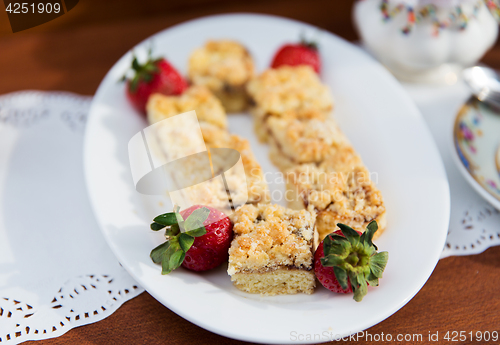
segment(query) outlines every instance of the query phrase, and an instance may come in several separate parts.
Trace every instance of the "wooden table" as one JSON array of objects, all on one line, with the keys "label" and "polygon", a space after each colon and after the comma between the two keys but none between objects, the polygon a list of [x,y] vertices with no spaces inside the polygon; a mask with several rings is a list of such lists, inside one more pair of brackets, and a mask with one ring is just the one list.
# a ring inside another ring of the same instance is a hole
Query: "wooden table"
[{"label": "wooden table", "polygon": [[[24,89],[63,90],[92,95],[107,71],[120,56],[137,43],[157,31],[186,20],[209,14],[231,12],[254,12],[275,14],[297,19],[317,25],[350,40],[357,39],[350,17],[351,1],[310,0],[306,1],[290,0],[260,0],[251,2],[220,0],[194,0],[182,1],[82,0],[73,10],[53,21],[36,28],[14,34],[10,33],[4,13],[0,13],[0,94]],[[442,338],[447,331],[500,331],[500,247],[494,247],[479,255],[447,258],[440,261],[431,277],[422,289],[406,306],[389,318],[368,330],[371,335],[390,334],[395,337],[399,334],[423,334],[423,342],[411,341],[405,343],[428,343],[428,334],[439,332],[441,341],[435,343],[449,343]],[[186,344],[231,344],[240,342],[219,336],[196,326],[174,314],[146,293],[124,304],[119,310],[103,321],[74,329],[59,338],[41,341],[46,344],[79,343],[92,344],[151,343]],[[482,60],[493,67],[500,68],[500,46],[496,45]]]}]

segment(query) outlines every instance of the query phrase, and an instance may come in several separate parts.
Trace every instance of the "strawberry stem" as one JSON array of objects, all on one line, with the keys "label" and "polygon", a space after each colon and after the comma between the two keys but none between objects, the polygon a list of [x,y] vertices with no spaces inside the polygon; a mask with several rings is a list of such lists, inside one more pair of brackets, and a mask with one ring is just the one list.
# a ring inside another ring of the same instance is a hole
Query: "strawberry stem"
[{"label": "strawberry stem", "polygon": [[185,221],[179,211],[179,207],[175,206],[173,212],[163,214],[156,217],[151,225],[152,230],[157,231],[165,228],[165,235],[166,241],[155,248],[151,251],[150,256],[154,263],[161,263],[162,267],[162,274],[167,274],[179,267],[182,263],[187,252],[193,244],[195,237],[203,236],[207,231],[203,224],[209,216],[210,211],[207,207],[202,207],[193,211]]},{"label": "strawberry stem", "polygon": [[[129,87],[131,92],[134,93],[137,91],[138,86],[141,81],[148,83],[153,79],[154,75],[159,73],[158,63],[163,60],[162,58],[152,59],[152,46],[150,46],[148,50],[146,63],[142,64],[139,62],[137,57],[133,51],[132,54],[132,58],[131,67],[123,76],[120,80],[123,81],[129,80]],[[133,73],[131,78],[126,78],[130,71],[134,72]]]},{"label": "strawberry stem", "polygon": [[337,224],[344,236],[333,233],[328,235],[323,242],[323,247],[325,256],[320,259],[322,265],[326,267],[332,267],[336,278],[343,289],[347,290],[349,281],[354,293],[354,300],[361,301],[367,292],[367,285],[374,286],[378,286],[378,279],[382,278],[382,274],[386,266],[388,259],[388,252],[383,252],[377,253],[377,247],[373,244],[372,239],[374,234],[377,230],[379,225],[373,220],[367,227],[366,231],[360,236],[359,233],[348,226],[341,223]]}]

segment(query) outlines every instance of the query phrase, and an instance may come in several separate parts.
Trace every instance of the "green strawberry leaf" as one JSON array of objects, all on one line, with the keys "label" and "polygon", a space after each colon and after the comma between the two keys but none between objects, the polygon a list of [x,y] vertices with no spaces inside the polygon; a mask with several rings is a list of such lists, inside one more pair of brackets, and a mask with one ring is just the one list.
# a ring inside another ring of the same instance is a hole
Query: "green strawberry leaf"
[{"label": "green strawberry leaf", "polygon": [[330,254],[332,253],[330,252],[332,245],[336,242],[332,239],[331,235],[327,235],[324,239],[323,241],[323,245],[324,255],[326,256]]},{"label": "green strawberry leaf", "polygon": [[347,274],[345,270],[337,266],[334,266],[333,269],[335,276],[337,280],[341,286],[344,290],[348,288],[348,278]]},{"label": "green strawberry leaf", "polygon": [[369,265],[370,269],[374,276],[378,278],[382,278],[382,275],[388,261],[388,252],[381,252],[374,255],[370,258]]},{"label": "green strawberry leaf", "polygon": [[367,281],[370,286],[378,286],[379,284],[379,278],[377,277],[370,271],[370,272],[366,278]]},{"label": "green strawberry leaf", "polygon": [[152,229],[150,230],[156,231],[160,230],[166,227],[167,226],[159,223],[153,222],[150,227]]},{"label": "green strawberry leaf", "polygon": [[330,255],[323,257],[320,259],[321,263],[324,267],[333,267],[342,265],[344,263],[344,259],[343,258],[336,255],[330,254]]},{"label": "green strawberry leaf", "polygon": [[346,271],[349,278],[350,284],[351,282],[351,286],[353,290],[353,293],[359,284],[358,281],[358,276],[355,272],[351,271]]},{"label": "green strawberry leaf", "polygon": [[354,295],[354,299],[356,302],[360,302],[364,297],[367,293],[368,291],[367,287],[367,283],[364,277],[359,277],[358,275],[357,280],[359,285],[358,285],[355,290],[353,287]]},{"label": "green strawberry leaf", "polygon": [[360,240],[360,236],[357,231],[346,225],[341,223],[336,224],[341,230],[347,240],[354,246],[358,244]]},{"label": "green strawberry leaf", "polygon": [[179,206],[176,206],[174,209],[176,220],[180,230],[180,232],[185,232],[184,227],[184,220],[182,216],[178,211],[179,210]]},{"label": "green strawberry leaf", "polygon": [[146,73],[141,73],[142,80],[146,82],[147,83],[149,83],[153,78],[154,77],[150,74]]},{"label": "green strawberry leaf", "polygon": [[377,246],[372,242],[373,237],[375,233],[378,229],[377,221],[373,221],[368,224],[366,230],[361,237],[361,242],[369,245],[374,247],[376,251],[377,250],[378,250]]},{"label": "green strawberry leaf", "polygon": [[[344,242],[350,243],[344,238],[346,237],[338,235],[332,233],[325,237],[323,241],[323,251],[325,252],[325,256],[329,255],[330,254],[335,254],[340,255],[336,246],[342,242],[346,243]],[[342,247],[345,244],[341,244]],[[335,252],[331,251],[334,250]]]},{"label": "green strawberry leaf", "polygon": [[158,216],[154,218],[154,222],[157,223],[167,226],[170,226],[178,223],[176,215],[176,213],[172,212],[168,213],[166,213]]},{"label": "green strawberry leaf", "polygon": [[347,239],[343,236],[335,233],[332,233],[327,236],[329,237],[333,240],[345,240]]},{"label": "green strawberry leaf", "polygon": [[130,83],[130,91],[133,93],[135,93],[138,87],[139,79],[137,76],[133,78]]},{"label": "green strawberry leaf", "polygon": [[144,66],[143,70],[150,73],[153,72],[158,72],[159,70],[157,65],[155,64],[148,64]]},{"label": "green strawberry leaf", "polygon": [[329,249],[329,253],[337,255],[342,256],[346,253],[350,252],[352,247],[350,242],[347,239],[343,238],[340,240],[335,241]]},{"label": "green strawberry leaf", "polygon": [[209,208],[203,207],[198,209],[197,209],[192,212],[185,221],[184,225],[185,231],[189,231],[201,228],[208,217],[210,212]]},{"label": "green strawberry leaf", "polygon": [[179,237],[179,242],[180,246],[185,253],[188,251],[193,244],[194,242],[194,237],[191,236],[185,233],[181,233]]},{"label": "green strawberry leaf", "polygon": [[181,265],[185,257],[185,253],[182,249],[176,236],[169,241],[170,245],[164,254],[161,262],[162,264],[162,275],[168,274],[177,268]]},{"label": "green strawberry leaf", "polygon": [[132,64],[132,68],[136,71],[138,71],[142,68],[141,67],[136,56],[133,56]]},{"label": "green strawberry leaf", "polygon": [[167,241],[154,248],[151,252],[150,255],[151,258],[154,263],[158,263],[162,262],[164,254],[169,247],[171,242]]},{"label": "green strawberry leaf", "polygon": [[167,229],[165,233],[165,236],[170,237],[174,237],[179,234],[180,231],[179,226],[178,224],[174,224]]},{"label": "green strawberry leaf", "polygon": [[[184,261],[185,255],[186,253],[182,250],[177,250],[170,256],[169,267],[172,270],[174,270],[181,266],[182,262]],[[162,274],[167,274],[171,272],[165,273],[162,270]]]},{"label": "green strawberry leaf", "polygon": [[203,225],[202,227],[188,231],[187,230],[186,234],[192,237],[196,237],[203,236],[205,233],[206,235],[206,229]]},{"label": "green strawberry leaf", "polygon": [[372,243],[373,236],[379,227],[374,220],[367,227],[365,232],[361,235],[349,226],[341,223],[337,224],[345,237],[334,234],[329,234],[323,241],[323,247],[325,256],[320,259],[322,265],[326,267],[332,267],[336,278],[343,289],[347,289],[349,282],[354,294],[354,300],[361,301],[368,291],[368,285],[373,286],[378,286],[384,270],[388,261],[388,252],[383,252],[377,253],[376,246]]}]

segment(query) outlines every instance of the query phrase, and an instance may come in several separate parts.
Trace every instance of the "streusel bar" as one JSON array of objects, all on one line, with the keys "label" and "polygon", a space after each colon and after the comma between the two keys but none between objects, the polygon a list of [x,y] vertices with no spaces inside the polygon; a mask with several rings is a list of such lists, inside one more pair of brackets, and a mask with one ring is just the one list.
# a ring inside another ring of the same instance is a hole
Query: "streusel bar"
[{"label": "streusel bar", "polygon": [[379,227],[375,237],[379,236],[386,228],[386,210],[381,193],[374,184],[367,169],[362,164],[358,156],[350,154],[343,157],[337,154],[338,160],[329,160],[319,166],[312,164],[299,165],[287,172],[287,185],[289,201],[289,206],[295,209],[306,209],[317,212],[316,226],[320,241],[337,228],[337,223],[343,223],[359,231],[363,232],[371,221],[376,220]]},{"label": "streusel bar", "polygon": [[315,278],[313,270],[313,247],[315,220],[315,213],[304,210],[296,211],[277,205],[255,205],[245,205],[239,208],[231,217],[234,224],[234,237],[229,252],[229,261],[228,272],[234,285],[239,289],[251,293],[258,293],[266,295],[293,294],[301,292],[311,294],[315,287]]},{"label": "streusel bar", "polygon": [[191,86],[182,95],[176,96],[167,96],[159,94],[155,94],[150,97],[147,104],[147,114],[149,123],[152,124],[173,116],[190,111],[195,110],[198,120],[210,123],[222,129],[227,129],[227,117],[224,109],[221,103],[213,94],[210,90],[203,86]]},{"label": "streusel bar", "polygon": [[[181,150],[184,155],[198,153],[175,165],[170,172],[177,186],[181,186],[183,190],[170,194],[179,198],[179,205],[190,206],[192,199],[202,204],[211,206],[226,213],[231,213],[231,206],[228,202],[228,190],[232,207],[237,207],[245,203],[264,203],[269,202],[269,193],[262,170],[257,162],[249,145],[248,141],[236,135],[232,135],[226,130],[227,124],[226,114],[219,100],[205,86],[192,86],[180,96],[167,96],[156,94],[151,96],[147,105],[148,119],[151,123],[155,123],[195,109],[199,125],[183,123],[188,118],[179,118],[178,124],[172,127],[170,123],[164,126],[159,123],[156,132],[159,149],[156,150],[168,157],[170,161],[178,158],[172,155]],[[241,154],[242,171],[238,170],[237,159],[230,150],[215,150],[217,149],[232,149],[237,151]],[[201,136],[194,133],[197,128],[201,129]],[[202,143],[197,142],[199,137],[204,139]],[[220,175],[224,171],[224,180]]]},{"label": "streusel bar", "polygon": [[268,135],[267,120],[271,117],[279,117],[291,119],[310,119],[314,118],[322,120],[327,118],[333,107],[333,101],[327,86],[322,84],[318,76],[310,66],[283,66],[276,69],[269,69],[250,81],[246,87],[253,103],[252,112],[254,116],[256,132],[259,137],[262,141],[267,141]]},{"label": "streusel bar", "polygon": [[202,47],[195,50],[189,58],[188,75],[191,82],[195,85],[202,85],[208,87],[221,101],[227,112],[238,112],[247,109],[249,99],[245,88],[246,84],[254,75],[254,64],[252,58],[246,48],[237,42],[226,40],[220,40],[218,41],[209,41]]},{"label": "streusel bar", "polygon": [[[244,169],[244,174],[239,174],[238,170],[230,170],[226,175],[228,189],[232,195],[238,194],[238,190],[243,184],[238,181],[232,180],[245,175],[248,193],[248,198],[247,203],[268,203],[270,200],[269,192],[262,169],[256,159],[247,140],[237,135],[231,134],[226,131],[207,123],[201,123],[201,129],[204,140],[209,149],[218,148],[227,148],[236,150],[240,153]],[[223,155],[212,155],[212,162],[215,176],[222,173],[222,169],[227,166],[228,158]],[[237,207],[242,205],[236,202],[233,206]],[[217,158],[223,161],[217,161]]]},{"label": "streusel bar", "polygon": [[351,145],[334,121],[330,119],[323,121],[316,119],[305,120],[303,119],[295,119],[291,120],[278,117],[271,117],[267,122],[267,126],[269,131],[270,157],[272,162],[279,168],[284,171],[300,164],[313,163],[318,164],[324,161],[326,157],[331,155],[334,151]]}]

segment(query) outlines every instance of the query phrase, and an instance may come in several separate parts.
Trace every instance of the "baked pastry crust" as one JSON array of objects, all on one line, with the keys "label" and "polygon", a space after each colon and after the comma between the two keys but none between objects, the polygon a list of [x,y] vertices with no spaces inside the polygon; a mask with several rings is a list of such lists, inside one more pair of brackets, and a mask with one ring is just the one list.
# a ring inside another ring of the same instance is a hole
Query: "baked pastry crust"
[{"label": "baked pastry crust", "polygon": [[251,56],[246,48],[238,42],[227,40],[212,41],[207,42],[204,46],[195,50],[190,57],[188,65],[188,74],[189,78],[194,85],[203,85],[210,89],[221,101],[227,112],[237,112],[246,109],[248,105],[248,98],[245,87],[246,83],[254,76],[254,64]]},{"label": "baked pastry crust", "polygon": [[311,67],[303,65],[301,66],[284,66],[274,69],[268,69],[259,76],[250,81],[247,87],[249,93],[257,107],[272,115],[280,116],[289,112],[302,113],[306,113],[312,110],[317,110],[325,112],[330,112],[333,106],[333,101],[329,89],[326,85],[322,84],[318,76]]},{"label": "baked pastry crust", "polygon": [[232,216],[234,236],[229,252],[229,261],[228,272],[235,286],[242,290],[252,293],[271,294],[295,293],[299,292],[312,293],[315,286],[313,267],[313,244],[316,213],[304,210],[296,211],[277,205],[267,204],[241,206]]},{"label": "baked pastry crust", "polygon": [[[247,203],[268,203],[270,199],[269,191],[264,176],[262,169],[258,163],[251,149],[249,141],[237,135],[231,134],[226,131],[207,123],[201,123],[201,129],[203,137],[208,148],[230,148],[240,152],[245,174],[248,193],[248,199]],[[240,191],[237,190],[244,184],[236,182],[232,185],[230,176],[243,176],[237,171],[231,170],[226,177],[229,190],[232,196]],[[221,172],[217,170],[217,163],[213,161],[214,172],[216,175]],[[225,162],[221,162],[220,166],[225,166]],[[241,204],[235,203],[234,206],[237,207]]]},{"label": "baked pastry crust", "polygon": [[[201,143],[197,141],[198,136],[194,135],[191,130],[185,131],[178,129],[186,125],[183,118],[179,118],[176,126],[157,124],[156,132],[158,147],[153,151],[167,156],[170,161],[191,154],[199,153],[194,156],[187,157],[188,161],[177,164],[169,172],[175,183],[181,190],[169,193],[182,208],[191,206],[193,202],[211,206],[227,214],[232,213],[231,204],[235,208],[245,203],[269,203],[269,191],[262,171],[253,154],[248,141],[236,135],[232,135],[226,130],[227,124],[226,114],[219,100],[205,86],[193,86],[180,96],[166,96],[158,94],[152,95],[147,103],[148,119],[151,123],[156,123],[164,119],[172,117],[176,120],[175,115],[195,109],[203,139]],[[232,159],[230,149],[226,155],[220,151],[216,154],[211,155],[211,149],[223,148],[234,149],[240,153],[243,168],[240,172],[236,159]],[[196,123],[187,125],[190,128],[197,128]],[[219,175],[224,171],[224,179]],[[206,148],[210,150],[204,155]],[[231,198],[229,201],[227,190]],[[164,148],[169,148],[167,153]]]},{"label": "baked pastry crust", "polygon": [[[359,231],[364,232],[367,226],[371,221],[376,220],[380,229],[375,234],[376,239],[386,228],[385,207],[381,193],[374,184],[367,169],[361,164],[351,167],[343,161],[339,166],[339,170],[334,170],[326,164],[318,166],[312,164],[300,165],[288,171],[286,176],[288,189],[291,193],[289,202],[289,206],[293,208],[304,208],[317,212],[317,221],[316,225],[320,241],[337,228],[337,223],[343,223]],[[361,163],[358,156],[357,163]]]},{"label": "baked pastry crust", "polygon": [[149,123],[152,124],[173,116],[190,111],[195,110],[198,120],[210,123],[222,129],[227,129],[227,117],[224,109],[220,101],[213,94],[209,89],[203,86],[191,86],[182,95],[176,96],[167,96],[159,94],[155,94],[150,97],[147,104],[147,114]]},{"label": "baked pastry crust", "polygon": [[295,119],[291,120],[275,117],[271,117],[267,123],[269,131],[270,157],[273,163],[283,171],[291,168],[298,164],[313,163],[321,163],[334,152],[340,150],[344,147],[350,147],[350,143],[334,121],[330,119],[323,121],[316,119],[307,120],[301,119]]},{"label": "baked pastry crust", "polygon": [[266,123],[269,117],[281,117],[291,119],[308,119],[315,118],[323,120],[327,118],[333,107],[333,101],[328,87],[322,84],[318,76],[310,66],[283,66],[276,69],[269,69],[250,81],[246,87],[254,105],[252,112],[254,116],[256,130],[259,137],[262,141],[266,141],[268,134]]}]

